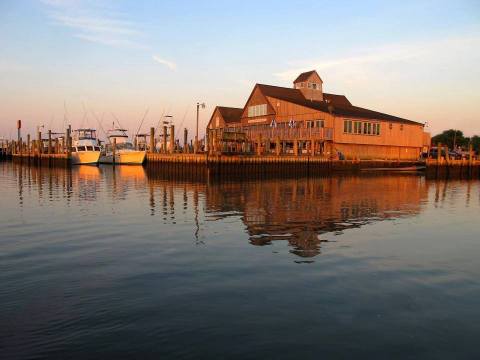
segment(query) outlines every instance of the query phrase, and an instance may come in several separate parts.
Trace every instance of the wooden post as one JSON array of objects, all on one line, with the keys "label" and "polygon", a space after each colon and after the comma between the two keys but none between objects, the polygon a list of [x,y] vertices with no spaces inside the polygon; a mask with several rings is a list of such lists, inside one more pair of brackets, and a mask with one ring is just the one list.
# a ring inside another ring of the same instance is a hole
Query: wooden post
[{"label": "wooden post", "polygon": [[150,153],[155,153],[155,129],[156,128],[152,127],[150,129]]},{"label": "wooden post", "polygon": [[43,149],[42,150],[43,146],[41,138],[41,133],[42,132],[38,131],[37,136],[37,142],[38,150],[38,154],[41,154]]},{"label": "wooden post", "polygon": [[293,141],[293,151],[295,156],[298,156],[299,155],[298,146],[298,140],[296,139],[294,140]]},{"label": "wooden post", "polygon": [[31,147],[30,149],[31,143],[30,134],[27,134],[27,151],[30,156],[31,151]]},{"label": "wooden post", "polygon": [[214,131],[212,139],[213,146],[212,147],[213,153],[216,153],[218,150],[218,140],[217,131]]},{"label": "wooden post", "polygon": [[262,141],[261,134],[258,138],[257,145],[257,155],[261,155],[262,153]]},{"label": "wooden post", "polygon": [[167,153],[167,126],[163,126],[163,153]]},{"label": "wooden post", "polygon": [[472,167],[473,163],[473,145],[471,142],[469,145],[469,166]]},{"label": "wooden post", "polygon": [[437,160],[438,164],[439,164],[441,160],[442,145],[443,144],[439,143],[437,145]]},{"label": "wooden post", "polygon": [[188,129],[186,128],[184,128],[184,142],[183,140],[184,148],[184,153],[188,153]]},{"label": "wooden post", "polygon": [[55,148],[55,152],[57,155],[60,151],[59,150],[59,140],[57,137],[55,140],[55,146],[54,146]]},{"label": "wooden post", "polygon": [[279,156],[281,155],[281,146],[280,139],[278,136],[276,139],[276,155]]},{"label": "wooden post", "polygon": [[48,154],[52,154],[52,143],[51,130],[48,130]]},{"label": "wooden post", "polygon": [[[112,164],[115,165],[116,159],[116,139],[114,136],[112,146]],[[150,128],[153,129],[155,128]]]},{"label": "wooden post", "polygon": [[173,123],[170,127],[170,152],[172,155],[175,151],[175,130]]},{"label": "wooden post", "polygon": [[66,133],[66,137],[64,140],[64,142],[65,150],[67,154],[67,158],[70,159],[71,155],[72,144],[71,139],[71,129],[70,125],[67,129]]},{"label": "wooden post", "polygon": [[138,150],[138,139],[136,135],[134,138],[134,149],[137,150]]}]

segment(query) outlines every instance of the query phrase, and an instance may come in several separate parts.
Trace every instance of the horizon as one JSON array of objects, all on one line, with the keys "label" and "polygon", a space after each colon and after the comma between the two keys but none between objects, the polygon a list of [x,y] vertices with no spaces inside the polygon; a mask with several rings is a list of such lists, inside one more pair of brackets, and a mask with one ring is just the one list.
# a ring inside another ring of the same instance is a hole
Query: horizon
[{"label": "horizon", "polygon": [[[105,129],[117,117],[125,128],[136,131],[145,112],[149,109],[141,133],[162,120],[162,115],[172,115],[177,129],[189,128],[189,139],[194,135],[196,102],[205,102],[207,107],[199,113],[201,137],[215,106],[243,107],[256,82],[288,88],[301,72],[315,69],[323,79],[325,92],[345,95],[355,105],[427,124],[432,136],[450,128],[462,130],[467,137],[480,133],[480,124],[477,120],[480,101],[478,89],[480,52],[479,4],[473,1],[452,2],[408,2],[393,4],[371,1],[360,4],[348,1],[334,4],[304,1],[299,4],[279,4],[269,1],[259,4],[249,1],[234,5],[216,1],[200,3],[190,1],[157,3],[151,0],[138,3],[123,1],[42,0],[21,2],[5,1],[0,5],[1,20],[0,94],[3,100],[0,110],[0,137],[13,138],[16,133],[16,121],[22,119],[22,133],[34,134],[37,124],[60,132],[68,122],[72,127],[91,126],[101,132],[96,117],[101,118]],[[311,13],[318,13],[318,21],[311,21]]]}]

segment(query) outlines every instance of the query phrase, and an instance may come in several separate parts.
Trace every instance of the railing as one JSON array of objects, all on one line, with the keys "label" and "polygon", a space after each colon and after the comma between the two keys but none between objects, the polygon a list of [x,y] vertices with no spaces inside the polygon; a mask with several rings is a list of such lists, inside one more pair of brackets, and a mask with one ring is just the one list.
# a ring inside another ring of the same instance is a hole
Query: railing
[{"label": "railing", "polygon": [[260,137],[265,138],[274,139],[278,138],[282,140],[291,140],[300,139],[307,140],[311,139],[332,140],[333,138],[333,128],[262,128],[258,129],[252,128],[245,128],[245,132],[248,138],[253,139]]}]

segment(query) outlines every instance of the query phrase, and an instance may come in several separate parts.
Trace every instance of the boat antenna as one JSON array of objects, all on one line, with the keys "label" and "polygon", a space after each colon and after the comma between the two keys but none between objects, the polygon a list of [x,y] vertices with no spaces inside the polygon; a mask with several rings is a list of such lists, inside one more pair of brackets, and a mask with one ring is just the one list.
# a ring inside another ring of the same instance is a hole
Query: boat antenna
[{"label": "boat antenna", "polygon": [[93,110],[90,110],[90,111],[97,121],[98,124],[100,128],[104,134],[108,142],[110,142],[110,140],[107,133],[104,129],[102,125],[103,117],[104,117],[104,113],[102,113],[102,116],[100,120]]},{"label": "boat antenna", "polygon": [[[120,122],[117,116],[112,112],[111,113],[111,114],[117,122],[118,126],[122,129],[124,129],[120,123]],[[113,123],[113,129],[114,127],[114,121]]]},{"label": "boat antenna", "polygon": [[82,100],[82,105],[84,112],[84,116],[83,116],[80,128],[83,128],[84,126],[84,120],[86,119],[87,115],[87,111],[85,105],[85,104]]},{"label": "boat antenna", "polygon": [[160,127],[162,119],[163,119],[165,112],[165,107],[162,111],[162,113],[157,123],[157,125],[155,129],[155,133],[157,133]]},{"label": "boat antenna", "polygon": [[66,129],[68,120],[67,117],[67,111],[66,100],[64,100],[64,113],[63,122],[64,122],[63,124],[63,128]]},{"label": "boat antenna", "polygon": [[137,136],[140,130],[147,115],[149,111],[149,108],[147,108],[142,119],[138,128],[135,134],[135,138]]},{"label": "boat antenna", "polygon": [[187,107],[184,115],[182,121],[178,127],[175,132],[175,136],[176,136],[178,131],[182,128],[184,122],[189,111],[189,108]]}]

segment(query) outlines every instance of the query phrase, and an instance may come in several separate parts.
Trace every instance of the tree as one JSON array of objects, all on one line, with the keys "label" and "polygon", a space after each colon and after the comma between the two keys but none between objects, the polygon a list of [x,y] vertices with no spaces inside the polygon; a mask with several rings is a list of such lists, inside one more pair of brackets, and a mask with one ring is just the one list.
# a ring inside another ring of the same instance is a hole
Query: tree
[{"label": "tree", "polygon": [[464,147],[468,147],[470,139],[464,137],[463,131],[453,129],[449,129],[444,131],[440,134],[434,136],[431,140],[434,146],[440,143],[447,146],[451,149],[459,146]]},{"label": "tree", "polygon": [[472,136],[470,140],[471,140],[472,145],[475,152],[479,153],[480,149],[480,136],[476,135]]}]

